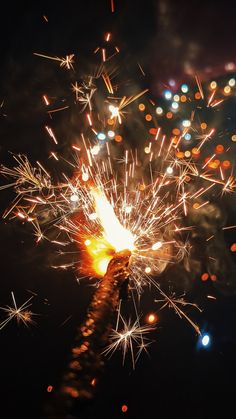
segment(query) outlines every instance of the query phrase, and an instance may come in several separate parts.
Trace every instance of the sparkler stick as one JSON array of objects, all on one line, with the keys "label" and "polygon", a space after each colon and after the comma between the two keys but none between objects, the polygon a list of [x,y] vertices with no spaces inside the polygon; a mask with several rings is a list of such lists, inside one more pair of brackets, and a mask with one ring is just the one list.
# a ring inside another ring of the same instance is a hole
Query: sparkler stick
[{"label": "sparkler stick", "polygon": [[[94,382],[98,375],[101,374],[104,364],[101,353],[108,340],[112,325],[112,318],[118,306],[120,295],[122,288],[128,282],[129,271],[128,267],[131,254],[130,250],[123,250],[115,254],[109,263],[106,273],[100,282],[90,304],[85,320],[78,329],[75,339],[75,343],[71,350],[69,363],[61,385],[55,396],[55,404],[52,409],[56,409],[57,418],[65,418],[64,414],[73,408],[74,403],[83,400],[90,400],[94,394]],[[55,417],[55,411],[52,412],[50,406],[47,413],[51,417]]]}]

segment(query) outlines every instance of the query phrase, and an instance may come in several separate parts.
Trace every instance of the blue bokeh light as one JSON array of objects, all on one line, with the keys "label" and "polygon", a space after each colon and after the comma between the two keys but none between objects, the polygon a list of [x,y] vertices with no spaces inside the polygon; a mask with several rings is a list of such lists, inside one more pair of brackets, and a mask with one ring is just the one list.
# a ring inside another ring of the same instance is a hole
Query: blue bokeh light
[{"label": "blue bokeh light", "polygon": [[165,98],[168,100],[170,100],[172,97],[172,92],[169,90],[165,90],[164,93]]},{"label": "blue bokeh light", "polygon": [[191,140],[191,134],[187,133],[186,133],[184,137],[184,139],[188,141]]},{"label": "blue bokeh light", "polygon": [[209,335],[208,334],[204,334],[201,339],[201,343],[203,347],[208,347],[210,343],[211,340]]},{"label": "blue bokeh light", "polygon": [[181,87],[181,91],[184,93],[187,93],[189,89],[188,85],[187,84],[183,84]]},{"label": "blue bokeh light", "polygon": [[106,135],[102,132],[101,132],[97,134],[97,138],[100,140],[102,140],[102,141],[106,139]]}]

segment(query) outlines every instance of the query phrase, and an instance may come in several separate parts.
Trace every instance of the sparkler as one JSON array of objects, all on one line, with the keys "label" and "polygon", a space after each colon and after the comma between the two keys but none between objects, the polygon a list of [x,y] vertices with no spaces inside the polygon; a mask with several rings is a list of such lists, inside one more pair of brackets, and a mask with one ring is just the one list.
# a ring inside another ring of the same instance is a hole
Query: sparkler
[{"label": "sparkler", "polygon": [[[196,75],[197,92],[188,101],[193,106],[186,119],[179,116],[187,99],[185,94],[173,94],[168,90],[164,94],[167,101],[174,99],[166,114],[170,126],[175,114],[177,126],[167,133],[161,125],[160,117],[164,112],[162,106],[156,106],[155,101],[147,97],[148,89],[137,89],[124,95],[117,79],[117,70],[110,67],[110,58],[118,55],[117,47],[110,53],[106,53],[106,49],[98,47],[102,52],[102,62],[92,75],[84,76],[80,74],[72,84],[72,90],[75,97],[75,106],[79,107],[82,131],[72,145],[73,159],[67,160],[53,149],[50,154],[58,166],[61,160],[69,169],[57,174],[57,182],[48,168],[38,160],[33,166],[25,155],[13,155],[16,165],[11,168],[1,166],[1,174],[12,179],[8,185],[3,185],[1,189],[13,187],[17,195],[3,217],[18,218],[32,226],[38,243],[44,239],[61,247],[61,263],[54,268],[79,268],[82,277],[98,278],[98,287],[94,294],[85,322],[79,329],[78,337],[79,343],[72,348],[70,364],[59,393],[70,406],[72,398],[90,398],[92,394],[92,380],[102,365],[101,354],[109,354],[119,347],[123,347],[123,360],[128,349],[132,352],[133,365],[135,361],[133,342],[139,346],[137,358],[146,345],[144,336],[151,328],[141,325],[139,315],[134,323],[126,322],[120,312],[119,298],[124,283],[132,296],[136,313],[139,301],[145,288],[153,288],[156,302],[162,301],[164,306],[172,307],[179,316],[187,319],[199,335],[200,329],[183,310],[186,305],[197,306],[163,291],[158,280],[161,273],[170,266],[183,261],[187,267],[191,247],[187,237],[199,225],[188,225],[188,219],[193,213],[198,214],[210,205],[213,194],[232,193],[236,187],[229,156],[230,146],[225,150],[216,143],[216,129],[199,120],[198,109],[216,109],[224,99],[211,91],[207,93]],[[38,56],[59,61],[60,66],[74,71],[74,55],[68,55],[64,58],[52,57],[36,53]],[[111,336],[112,343],[108,344],[108,333],[111,329],[110,319],[116,310],[123,324],[123,331],[118,331],[119,321]],[[70,103],[54,108],[45,95],[43,99],[51,118],[55,114],[71,107]],[[67,263],[63,262],[66,246],[72,246],[75,257]],[[59,144],[52,128],[46,125],[46,130],[55,148]],[[134,148],[128,141],[121,143],[126,136],[137,139]],[[110,42],[111,37],[106,35],[106,43]],[[182,93],[188,90],[182,86]]]}]

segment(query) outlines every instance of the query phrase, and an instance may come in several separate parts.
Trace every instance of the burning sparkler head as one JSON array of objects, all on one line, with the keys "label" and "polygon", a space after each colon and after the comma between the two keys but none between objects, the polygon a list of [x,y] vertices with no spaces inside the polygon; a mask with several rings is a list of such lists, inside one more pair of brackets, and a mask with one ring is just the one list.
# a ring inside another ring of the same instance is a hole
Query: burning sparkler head
[{"label": "burning sparkler head", "polygon": [[115,277],[118,281],[121,276],[123,279],[127,279],[130,273],[129,270],[129,266],[131,254],[131,250],[125,249],[121,251],[116,253],[112,258],[109,263],[107,268],[107,272],[108,276],[112,271],[114,277]]}]

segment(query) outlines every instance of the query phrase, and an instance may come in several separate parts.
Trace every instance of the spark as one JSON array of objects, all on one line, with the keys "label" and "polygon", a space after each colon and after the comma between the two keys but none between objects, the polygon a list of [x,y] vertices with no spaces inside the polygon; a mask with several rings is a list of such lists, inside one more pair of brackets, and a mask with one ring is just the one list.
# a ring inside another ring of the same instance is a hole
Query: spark
[{"label": "spark", "polygon": [[195,78],[200,94],[202,99],[204,99],[204,95],[201,82],[197,74],[196,73]]},{"label": "spark", "polygon": [[[107,346],[103,352],[106,355],[112,356],[114,352],[118,349],[122,350],[123,358],[123,364],[128,353],[130,350],[132,361],[133,369],[135,369],[135,365],[140,355],[143,350],[147,351],[147,348],[150,344],[145,335],[155,329],[154,327],[149,325],[145,325],[141,326],[139,317],[132,323],[130,319],[126,322],[120,313],[117,323],[117,328],[113,329],[110,337],[111,343]],[[134,346],[139,348],[138,349],[137,353],[135,353]],[[122,325],[122,329],[118,330],[120,322]]]},{"label": "spark", "polygon": [[111,0],[111,12],[114,13],[115,9],[114,0]]},{"label": "spark", "polygon": [[0,309],[4,311],[7,315],[6,319],[0,323],[0,330],[4,328],[9,322],[15,318],[16,318],[17,323],[23,322],[22,323],[27,326],[29,325],[27,324],[34,324],[34,322],[32,319],[33,313],[29,310],[28,309],[31,305],[30,301],[32,300],[33,296],[32,296],[27,300],[20,306],[18,308],[16,301],[15,296],[13,292],[11,292],[12,302],[13,300],[13,306],[0,307]]},{"label": "spark", "polygon": [[46,95],[43,95],[43,96],[44,101],[46,105],[47,107],[50,103]]},{"label": "spark", "polygon": [[236,225],[232,225],[230,226],[226,226],[222,228],[222,230],[235,229],[236,227]]},{"label": "spark", "polygon": [[34,53],[34,55],[44,58],[60,62],[60,67],[65,68],[69,69],[67,70],[74,69],[73,65],[74,61],[74,54],[65,55],[67,56],[62,58],[56,57],[54,57],[38,53]]},{"label": "spark", "polygon": [[165,298],[156,300],[154,301],[158,303],[163,303],[161,309],[168,307],[174,309],[175,313],[181,318],[185,318],[188,321],[198,334],[201,334],[199,326],[193,322],[189,316],[185,313],[181,307],[191,306],[201,312],[202,311],[197,305],[197,304],[189,302],[183,299],[184,295],[180,296],[179,298],[175,298],[175,293],[169,296],[165,294],[161,289],[160,292],[163,296]]},{"label": "spark", "polygon": [[[54,113],[62,111],[69,108],[69,106],[64,106],[56,109],[50,110],[48,112],[49,116],[50,115]],[[52,136],[53,139],[56,144],[57,144],[57,140]]]},{"label": "spark", "polygon": [[50,127],[46,126],[45,127],[45,128],[47,131],[49,135],[53,140],[55,144],[58,144],[58,142],[54,134],[52,129]]}]

